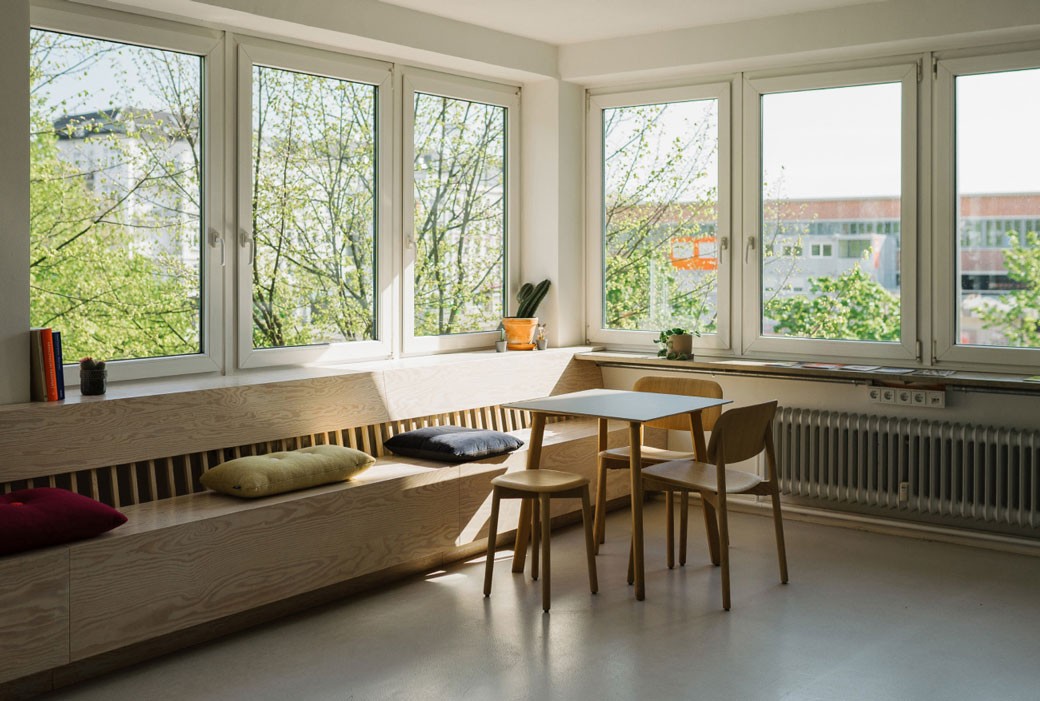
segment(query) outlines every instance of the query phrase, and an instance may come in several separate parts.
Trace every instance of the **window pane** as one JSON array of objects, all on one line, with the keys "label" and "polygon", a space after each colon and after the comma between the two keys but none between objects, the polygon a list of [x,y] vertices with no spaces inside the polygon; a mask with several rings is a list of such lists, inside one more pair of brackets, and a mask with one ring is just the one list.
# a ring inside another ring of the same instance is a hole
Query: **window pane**
[{"label": "window pane", "polygon": [[201,247],[201,89],[202,61],[200,57],[47,31],[31,31],[31,207],[30,308],[31,324],[61,330],[66,360],[88,355],[112,360],[200,353]]},{"label": "window pane", "polygon": [[257,248],[252,265],[253,348],[267,348],[374,339],[375,335],[375,86],[261,66],[253,66],[253,229]]},{"label": "window pane", "polygon": [[[764,335],[843,340],[899,341],[900,327],[901,84],[885,84],[769,94],[762,97],[762,161],[763,165],[762,218],[762,331]],[[827,254],[802,256],[804,245],[818,246]]]},{"label": "window pane", "polygon": [[[959,343],[985,346],[1040,348],[1040,169],[1040,133],[1037,129],[1036,116],[1040,91],[1040,69],[956,77],[956,164],[958,215],[957,290]],[[1026,104],[1014,106],[1021,99]]]},{"label": "window pane", "polygon": [[692,101],[603,109],[603,199],[604,203],[603,222],[603,329],[657,330],[678,326],[703,333],[715,333],[717,325],[718,133],[718,100]]},{"label": "window pane", "polygon": [[414,107],[414,222],[416,254],[414,280],[414,335],[433,336],[495,330],[504,314],[506,206],[506,108],[416,92]]}]

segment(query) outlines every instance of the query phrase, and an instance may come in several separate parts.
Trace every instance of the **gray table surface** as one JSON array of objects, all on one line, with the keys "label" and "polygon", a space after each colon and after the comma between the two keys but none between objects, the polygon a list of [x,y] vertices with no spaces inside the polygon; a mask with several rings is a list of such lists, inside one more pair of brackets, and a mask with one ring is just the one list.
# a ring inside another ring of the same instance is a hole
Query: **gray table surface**
[{"label": "gray table surface", "polygon": [[644,422],[730,403],[733,400],[702,397],[607,389],[594,389],[583,391],[510,403],[503,405],[508,408],[555,414],[598,417],[631,422]]}]

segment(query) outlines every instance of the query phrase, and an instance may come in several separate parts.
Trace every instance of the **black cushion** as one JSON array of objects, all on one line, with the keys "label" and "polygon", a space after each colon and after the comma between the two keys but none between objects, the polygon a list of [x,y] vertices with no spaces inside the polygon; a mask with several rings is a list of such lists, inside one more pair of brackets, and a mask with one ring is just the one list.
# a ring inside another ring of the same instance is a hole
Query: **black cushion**
[{"label": "black cushion", "polygon": [[511,435],[495,431],[453,426],[437,426],[418,429],[396,435],[385,442],[384,446],[396,455],[449,462],[465,462],[509,453],[523,446],[523,442]]}]

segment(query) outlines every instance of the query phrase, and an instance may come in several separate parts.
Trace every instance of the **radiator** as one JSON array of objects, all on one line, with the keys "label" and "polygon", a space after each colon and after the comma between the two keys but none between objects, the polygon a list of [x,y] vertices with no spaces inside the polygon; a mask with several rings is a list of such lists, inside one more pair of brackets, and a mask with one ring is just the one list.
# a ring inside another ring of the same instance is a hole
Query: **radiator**
[{"label": "radiator", "polygon": [[774,426],[780,484],[783,493],[799,500],[834,508],[1011,533],[1038,535],[1034,530],[1040,522],[1040,431],[975,426],[911,418],[875,416],[784,407],[778,410]]}]

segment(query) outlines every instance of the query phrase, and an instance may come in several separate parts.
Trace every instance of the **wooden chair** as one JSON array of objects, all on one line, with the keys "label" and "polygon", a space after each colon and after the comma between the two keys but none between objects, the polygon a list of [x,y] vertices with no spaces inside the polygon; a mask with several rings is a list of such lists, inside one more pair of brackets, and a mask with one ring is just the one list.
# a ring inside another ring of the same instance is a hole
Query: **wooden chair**
[{"label": "wooden chair", "polygon": [[[722,572],[723,609],[730,610],[730,583],[727,496],[731,494],[751,494],[771,497],[781,582],[787,584],[788,578],[772,427],[777,401],[731,409],[723,414],[716,423],[707,451],[708,463],[689,460],[676,460],[649,466],[643,470],[642,475],[648,486],[700,492],[704,505],[710,504],[717,515],[721,564]],[[766,456],[766,478],[741,470],[728,469],[726,465],[755,457],[764,451]]]},{"label": "wooden chair", "polygon": [[[639,378],[633,387],[635,391],[717,398],[723,398],[722,388],[717,382],[702,379],[651,376]],[[608,449],[601,445],[597,465],[597,480],[595,520],[596,548],[605,541],[606,491],[606,470],[617,469],[629,470],[630,446]],[[641,462],[643,467],[677,459],[704,459],[693,452],[674,451],[641,445]],[[669,430],[682,430],[691,432],[691,446],[697,446],[691,418],[686,414],[647,423],[646,426]],[[680,490],[680,525],[679,564],[684,565],[686,561],[688,524],[688,491]],[[674,519],[673,512],[674,494],[672,489],[666,489],[667,533],[667,564],[669,568],[674,568]],[[705,506],[704,515],[712,561],[718,565],[716,522],[710,506]],[[701,420],[704,431],[711,431],[721,413],[721,407],[712,407],[701,412]]]},{"label": "wooden chair", "polygon": [[503,474],[491,480],[493,487],[484,588],[485,597],[490,596],[491,589],[500,500],[504,498],[530,499],[532,503],[532,535],[531,574],[533,581],[539,578],[539,541],[541,541],[542,577],[542,596],[543,610],[548,612],[550,607],[550,530],[551,526],[550,503],[551,498],[580,498],[582,502],[582,515],[585,534],[589,581],[592,594],[598,593],[598,584],[595,560],[588,480],[585,476],[560,471],[537,469]]}]

